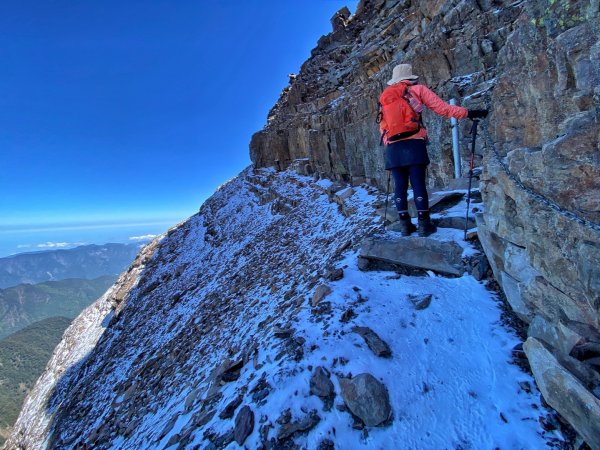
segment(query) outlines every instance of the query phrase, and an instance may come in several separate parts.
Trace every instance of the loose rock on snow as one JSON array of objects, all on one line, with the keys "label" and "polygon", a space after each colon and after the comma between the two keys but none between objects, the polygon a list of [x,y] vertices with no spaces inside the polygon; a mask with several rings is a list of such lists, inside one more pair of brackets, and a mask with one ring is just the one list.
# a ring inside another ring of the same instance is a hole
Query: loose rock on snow
[{"label": "loose rock on snow", "polygon": [[325,404],[325,409],[326,411],[330,410],[332,405],[335,394],[333,384],[329,377],[330,377],[329,371],[321,366],[317,366],[314,371],[309,382],[310,386],[310,393],[321,398]]},{"label": "loose rock on snow", "polygon": [[254,414],[250,407],[246,405],[247,406],[242,407],[237,416],[235,422],[234,437],[235,441],[241,446],[245,441],[247,437],[251,434],[254,429]]},{"label": "loose rock on snow", "polygon": [[427,294],[423,295],[409,295],[408,298],[415,307],[415,309],[419,310],[423,310],[427,308],[428,308],[431,303],[433,297],[432,294]]},{"label": "loose rock on snow", "polygon": [[218,416],[222,419],[228,419],[232,417],[233,417],[234,413],[238,406],[242,403],[243,399],[243,395],[238,395],[236,398],[226,405],[224,409]]},{"label": "loose rock on snow", "polygon": [[368,426],[377,426],[382,424],[388,420],[391,414],[391,407],[389,401],[389,397],[386,386],[370,374],[366,373],[362,373],[352,378],[339,378],[342,396],[346,405],[353,414],[362,420],[363,423]]},{"label": "loose rock on snow", "polygon": [[282,425],[277,436],[277,441],[284,441],[288,439],[298,433],[307,432],[313,428],[319,423],[321,419],[315,410],[313,410],[307,415],[301,419],[296,421],[290,422]]},{"label": "loose rock on snow", "polygon": [[391,357],[392,353],[390,348],[388,344],[384,341],[369,327],[364,327],[356,326],[352,328],[352,332],[359,334],[365,341],[374,354],[381,357]]},{"label": "loose rock on snow", "polygon": [[321,285],[318,285],[314,293],[311,301],[311,305],[314,307],[318,305],[320,301],[332,292],[331,288],[328,286],[324,284],[319,284]]}]

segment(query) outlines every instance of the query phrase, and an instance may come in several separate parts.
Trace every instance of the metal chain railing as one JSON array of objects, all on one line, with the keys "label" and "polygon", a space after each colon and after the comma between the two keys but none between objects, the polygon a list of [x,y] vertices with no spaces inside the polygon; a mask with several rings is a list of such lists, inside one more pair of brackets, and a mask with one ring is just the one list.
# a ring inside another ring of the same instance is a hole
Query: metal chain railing
[{"label": "metal chain railing", "polygon": [[[584,226],[597,232],[600,232],[600,224],[584,218],[573,212],[563,208],[555,202],[549,199],[543,195],[534,191],[530,188],[524,185],[522,181],[514,174],[510,170],[503,158],[498,151],[492,138],[485,120],[481,121],[486,147],[491,148],[492,152],[509,179],[518,187],[529,195],[534,200],[557,212],[563,216]],[[486,107],[491,111],[489,101],[486,101]]]}]

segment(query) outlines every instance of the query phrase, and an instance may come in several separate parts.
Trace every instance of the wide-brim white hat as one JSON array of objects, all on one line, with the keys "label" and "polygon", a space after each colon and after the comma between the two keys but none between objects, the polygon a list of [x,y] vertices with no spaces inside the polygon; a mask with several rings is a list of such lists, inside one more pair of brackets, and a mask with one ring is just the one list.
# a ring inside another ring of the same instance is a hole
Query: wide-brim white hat
[{"label": "wide-brim white hat", "polygon": [[393,68],[392,78],[387,82],[388,85],[392,85],[397,83],[403,80],[415,80],[419,77],[412,73],[412,66],[409,64],[399,64]]}]

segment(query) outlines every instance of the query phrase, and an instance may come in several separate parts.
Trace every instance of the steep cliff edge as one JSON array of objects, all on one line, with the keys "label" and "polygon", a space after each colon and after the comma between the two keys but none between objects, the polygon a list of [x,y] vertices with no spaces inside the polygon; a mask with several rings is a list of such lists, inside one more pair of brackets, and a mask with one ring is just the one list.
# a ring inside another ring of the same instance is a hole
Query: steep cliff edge
[{"label": "steep cliff edge", "polygon": [[[353,17],[334,21],[334,32],[322,38],[267,118],[267,126],[253,137],[249,150],[256,166],[286,167],[292,163],[307,173],[315,172],[352,182],[366,182],[384,187],[385,171],[375,123],[377,100],[396,63],[410,62],[422,81],[446,98],[461,98],[463,107],[488,107],[492,111],[480,130],[477,161],[484,167],[481,183],[485,212],[478,215],[479,236],[496,276],[514,310],[530,325],[527,349],[539,385],[548,388],[547,373],[565,380],[560,389],[546,389],[547,400],[573,423],[592,410],[598,415],[600,338],[600,8],[598,1],[448,1],[364,0]],[[452,175],[449,123],[430,115],[424,117],[430,133],[430,185],[447,185]],[[468,123],[461,124],[463,170],[467,160]],[[581,391],[580,404],[574,406],[566,392]]]},{"label": "steep cliff edge", "polygon": [[[8,449],[143,448],[193,449],[198,448],[330,449],[371,448],[538,448],[563,442],[560,434],[544,430],[557,425],[541,403],[532,378],[509,361],[519,339],[503,325],[497,297],[463,270],[450,277],[423,272],[361,271],[357,248],[366,236],[382,236],[376,212],[383,196],[367,185],[351,189],[326,181],[270,169],[248,170],[219,189],[193,217],[150,244],[114,287],[73,322],[25,405],[8,444]],[[470,244],[452,242],[462,231],[448,229],[429,244],[458,246],[458,261],[477,252]],[[421,238],[404,238],[417,245],[426,244]]]}]

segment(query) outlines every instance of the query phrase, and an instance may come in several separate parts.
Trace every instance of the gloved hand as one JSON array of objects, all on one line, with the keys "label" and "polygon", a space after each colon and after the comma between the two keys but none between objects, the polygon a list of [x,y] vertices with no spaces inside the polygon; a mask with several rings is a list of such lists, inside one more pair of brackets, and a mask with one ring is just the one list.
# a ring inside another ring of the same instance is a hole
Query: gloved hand
[{"label": "gloved hand", "polygon": [[472,110],[468,110],[468,118],[471,119],[476,119],[483,118],[487,117],[487,116],[489,112],[487,109],[476,109]]}]

